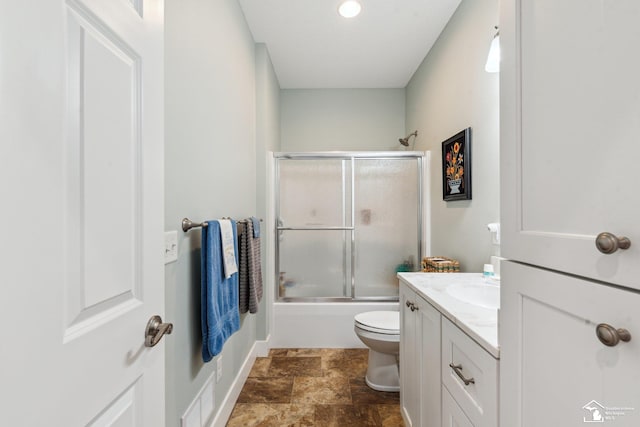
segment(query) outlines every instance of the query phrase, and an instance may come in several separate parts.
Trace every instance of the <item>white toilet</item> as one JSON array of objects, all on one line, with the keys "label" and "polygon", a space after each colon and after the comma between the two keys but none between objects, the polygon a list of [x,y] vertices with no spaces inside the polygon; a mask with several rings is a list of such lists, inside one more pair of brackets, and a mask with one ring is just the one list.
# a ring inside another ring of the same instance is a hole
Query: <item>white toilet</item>
[{"label": "white toilet", "polygon": [[374,390],[390,392],[399,392],[399,366],[398,362],[400,334],[399,327],[399,311],[372,311],[358,314],[354,317],[355,322],[354,329],[356,334],[363,343],[369,348],[368,367],[365,380],[367,385]]}]

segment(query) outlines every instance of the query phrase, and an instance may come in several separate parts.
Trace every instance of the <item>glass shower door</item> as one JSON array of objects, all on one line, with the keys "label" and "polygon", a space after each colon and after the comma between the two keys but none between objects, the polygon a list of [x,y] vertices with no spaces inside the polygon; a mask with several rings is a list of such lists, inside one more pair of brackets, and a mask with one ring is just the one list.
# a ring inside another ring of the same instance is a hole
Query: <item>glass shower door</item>
[{"label": "glass shower door", "polygon": [[398,283],[396,271],[416,271],[419,266],[421,235],[421,200],[422,156],[384,153],[376,157],[369,153],[335,153],[283,154],[276,158],[276,173],[277,179],[276,210],[278,221],[276,245],[277,296],[278,300],[393,300],[398,298]]},{"label": "glass shower door", "polygon": [[351,190],[347,183],[351,165],[349,161],[342,159],[279,159],[277,169],[279,179],[278,212],[278,251],[278,299],[300,298],[305,299],[321,298],[325,299],[350,297],[351,281],[351,257],[350,257],[352,233],[351,217],[345,213],[351,210]]},{"label": "glass shower door", "polygon": [[353,295],[355,299],[389,298],[398,296],[398,281],[395,274],[399,271],[415,271],[418,262],[420,239],[420,196],[418,183],[420,179],[420,164],[416,158],[385,158],[381,159],[355,159],[354,187],[355,233],[355,261],[354,270],[355,284]]}]

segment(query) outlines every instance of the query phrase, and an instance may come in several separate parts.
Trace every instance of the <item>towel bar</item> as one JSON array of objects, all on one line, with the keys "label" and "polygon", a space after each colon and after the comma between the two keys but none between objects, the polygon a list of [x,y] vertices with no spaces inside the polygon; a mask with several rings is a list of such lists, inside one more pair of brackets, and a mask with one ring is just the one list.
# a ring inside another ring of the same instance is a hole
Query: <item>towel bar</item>
[{"label": "towel bar", "polygon": [[[207,226],[207,222],[198,223],[194,222],[188,218],[183,218],[182,223],[182,228],[183,232],[186,232],[193,228],[205,227]],[[242,221],[238,221],[238,223],[243,223],[241,222],[245,220],[240,220]],[[263,219],[260,219],[260,222],[263,222]]]},{"label": "towel bar", "polygon": [[193,228],[204,227],[208,226],[206,222],[199,223],[196,223],[187,218],[183,218],[182,223],[182,228],[183,232],[186,232]]}]

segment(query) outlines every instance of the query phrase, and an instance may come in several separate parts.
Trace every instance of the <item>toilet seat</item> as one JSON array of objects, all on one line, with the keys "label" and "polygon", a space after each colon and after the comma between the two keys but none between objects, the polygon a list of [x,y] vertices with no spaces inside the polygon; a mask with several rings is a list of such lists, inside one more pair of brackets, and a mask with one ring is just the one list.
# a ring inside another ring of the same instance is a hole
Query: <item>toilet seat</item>
[{"label": "toilet seat", "polygon": [[399,312],[393,311],[373,311],[357,314],[354,318],[356,327],[363,330],[386,335],[399,335]]}]

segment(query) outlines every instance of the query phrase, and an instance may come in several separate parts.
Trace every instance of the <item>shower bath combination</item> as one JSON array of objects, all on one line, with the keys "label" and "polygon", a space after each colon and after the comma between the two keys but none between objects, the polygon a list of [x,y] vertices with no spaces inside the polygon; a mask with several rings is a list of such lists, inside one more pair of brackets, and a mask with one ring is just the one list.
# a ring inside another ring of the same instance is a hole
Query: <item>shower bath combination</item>
[{"label": "shower bath combination", "polygon": [[383,152],[279,153],[275,154],[277,237],[275,243],[276,267],[276,302],[313,302],[398,301],[397,268],[409,259],[420,259],[422,242],[422,202],[423,152]]}]

